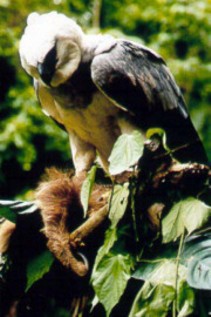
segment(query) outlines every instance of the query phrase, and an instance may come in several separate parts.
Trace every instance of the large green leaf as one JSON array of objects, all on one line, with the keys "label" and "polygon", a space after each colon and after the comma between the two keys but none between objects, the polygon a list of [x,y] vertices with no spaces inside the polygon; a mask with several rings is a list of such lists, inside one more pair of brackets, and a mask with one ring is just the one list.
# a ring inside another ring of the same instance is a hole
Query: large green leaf
[{"label": "large green leaf", "polygon": [[[201,289],[211,289],[211,234],[207,232],[206,233],[198,235],[189,236],[185,241],[180,263],[187,267],[187,281],[190,286],[194,288]],[[149,280],[154,270],[160,266],[164,260],[172,259],[176,259],[177,255],[178,245],[167,244],[163,246],[163,248],[157,255],[157,256],[147,260],[140,260],[138,267],[132,276],[133,278],[145,281]]]},{"label": "large green leaf", "polygon": [[112,309],[117,304],[125,289],[129,278],[130,278],[130,273],[132,262],[129,255],[114,254],[110,253],[103,258],[94,272],[92,276],[92,281],[94,289],[99,300],[103,305],[106,311],[106,316],[109,316]]},{"label": "large green leaf", "polygon": [[211,207],[203,203],[203,202],[192,197],[186,199],[179,202],[174,205],[166,217],[162,220],[162,228],[163,242],[166,243],[174,241],[183,234],[186,229],[189,234],[190,233],[204,225],[208,220],[211,215]]},{"label": "large green leaf", "polygon": [[112,226],[113,227],[115,227],[124,214],[127,207],[129,192],[130,194],[129,187],[129,183],[125,183],[122,185],[115,185],[113,191],[111,201],[111,206],[109,214],[109,219],[111,220]]},{"label": "large green leaf", "polygon": [[150,279],[151,276],[153,272],[156,269],[166,261],[171,260],[175,260],[177,256],[178,250],[178,245],[166,244],[167,245],[162,245],[162,249],[157,252],[151,258],[147,259],[141,259],[139,262],[135,272],[134,272],[132,276],[133,278],[145,281],[149,279]]},{"label": "large green leaf", "polygon": [[116,175],[121,173],[127,170],[138,162],[143,153],[144,145],[144,139],[141,133],[137,131],[135,131],[131,134],[124,134],[119,137],[114,146],[110,156],[109,159],[110,164],[109,169],[110,174],[112,175]]},{"label": "large green leaf", "polygon": [[194,288],[207,290],[211,290],[211,235],[210,228],[207,228],[207,231],[203,232],[199,232],[199,233],[189,237],[185,240],[184,250],[182,254],[182,261],[187,267],[187,281],[190,286]]},{"label": "large green leaf", "polygon": [[185,264],[186,265],[191,261],[189,260],[203,251],[208,249],[211,248],[211,232],[203,232],[205,233],[194,234],[190,236],[185,239],[184,248],[183,252],[182,253],[182,259]]},{"label": "large green leaf", "polygon": [[211,290],[211,239],[209,239],[207,247],[200,248],[198,245],[198,247],[193,254],[189,262],[188,263],[188,271],[187,280],[190,286],[194,288],[207,290]]},{"label": "large green leaf", "polygon": [[94,268],[93,272],[97,266],[104,256],[108,254],[111,249],[118,238],[121,239],[121,234],[117,232],[117,225],[119,221],[122,217],[127,207],[127,206],[129,191],[128,186],[129,186],[128,182],[123,185],[115,185],[114,188],[111,200],[111,206],[110,210],[109,217],[111,221],[111,225],[107,230],[105,234],[105,238],[104,242],[102,246],[98,251],[97,257],[96,258]]},{"label": "large green leaf", "polygon": [[27,266],[27,280],[26,291],[37,281],[40,279],[49,271],[54,260],[54,258],[52,254],[47,250],[42,253],[30,261]]},{"label": "large green leaf", "polygon": [[[112,227],[108,228],[105,234],[105,239],[104,243],[100,249],[98,251],[97,255],[93,269],[91,280],[93,281],[96,274],[96,271],[98,271],[99,263],[108,255],[110,251],[114,246],[115,242],[122,240],[122,233],[124,233],[124,231],[122,232],[121,230],[120,233],[117,229],[117,227]],[[97,295],[96,297],[92,304],[92,309],[99,301]],[[118,246],[117,249],[118,250],[119,250]]]},{"label": "large green leaf", "polygon": [[211,261],[211,231],[210,233],[211,228],[207,228],[207,229],[200,231],[196,233],[191,236],[188,236],[185,240],[183,251],[181,255],[181,263],[187,267],[187,280],[190,286],[195,288],[204,289],[211,289],[211,275],[210,277],[211,267],[210,263]]},{"label": "large green leaf", "polygon": [[83,183],[81,190],[81,196],[80,194],[81,201],[83,208],[84,212],[84,216],[86,216],[88,208],[89,200],[92,190],[95,180],[96,173],[97,167],[95,164],[90,170],[84,182]]}]

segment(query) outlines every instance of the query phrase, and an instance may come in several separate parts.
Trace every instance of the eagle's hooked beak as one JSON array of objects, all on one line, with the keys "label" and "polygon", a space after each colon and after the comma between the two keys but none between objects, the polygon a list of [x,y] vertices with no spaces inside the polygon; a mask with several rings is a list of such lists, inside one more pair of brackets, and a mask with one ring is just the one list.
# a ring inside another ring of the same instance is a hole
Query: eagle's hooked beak
[{"label": "eagle's hooked beak", "polygon": [[50,83],[54,73],[54,72],[55,71],[50,68],[44,63],[39,63],[38,61],[37,68],[38,72],[40,76],[40,77],[45,84],[49,86],[50,86]]},{"label": "eagle's hooked beak", "polygon": [[56,50],[55,45],[47,54],[44,59],[42,63],[40,62],[37,63],[37,69],[40,76],[44,83],[50,86],[50,84],[56,69],[57,58],[56,54]]}]

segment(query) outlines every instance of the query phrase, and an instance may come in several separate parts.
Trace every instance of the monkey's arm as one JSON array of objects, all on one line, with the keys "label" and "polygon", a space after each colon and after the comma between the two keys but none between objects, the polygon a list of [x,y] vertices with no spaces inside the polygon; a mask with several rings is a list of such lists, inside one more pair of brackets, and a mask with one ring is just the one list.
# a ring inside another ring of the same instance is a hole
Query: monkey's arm
[{"label": "monkey's arm", "polygon": [[[78,258],[81,257],[77,250],[83,243],[83,239],[91,233],[102,221],[102,216],[100,211],[106,204],[106,197],[103,196],[106,190],[102,185],[95,185],[90,200],[88,214],[90,218],[84,221],[83,210],[80,200],[80,192],[84,177],[71,176],[71,174],[63,173],[55,169],[49,169],[47,172],[47,179],[43,182],[41,182],[36,193],[36,204],[39,206],[44,225],[43,231],[48,239],[48,248],[65,267],[70,269],[78,275],[83,276],[87,274],[88,268],[86,261],[81,262]],[[103,211],[104,220],[108,214]],[[99,212],[100,219],[98,219],[98,214]],[[73,235],[69,234],[73,231]],[[88,233],[87,230],[87,223],[88,225]],[[82,235],[85,231],[85,236]]]},{"label": "monkey's arm", "polygon": [[10,239],[12,235],[15,230],[16,226],[16,224],[10,221],[5,219],[1,225],[0,226],[0,254],[5,253],[8,249],[10,241]]}]

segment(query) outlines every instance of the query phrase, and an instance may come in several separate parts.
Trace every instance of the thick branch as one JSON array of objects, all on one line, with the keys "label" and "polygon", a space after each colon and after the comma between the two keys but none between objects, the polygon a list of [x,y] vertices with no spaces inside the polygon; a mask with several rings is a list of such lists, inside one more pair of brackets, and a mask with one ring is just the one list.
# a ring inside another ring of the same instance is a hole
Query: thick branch
[{"label": "thick branch", "polygon": [[95,213],[91,215],[89,219],[79,227],[71,233],[69,238],[70,240],[70,244],[74,246],[80,245],[81,244],[83,239],[89,235],[98,227],[99,227],[107,217],[109,212],[109,205],[107,204],[104,206],[99,210]]}]

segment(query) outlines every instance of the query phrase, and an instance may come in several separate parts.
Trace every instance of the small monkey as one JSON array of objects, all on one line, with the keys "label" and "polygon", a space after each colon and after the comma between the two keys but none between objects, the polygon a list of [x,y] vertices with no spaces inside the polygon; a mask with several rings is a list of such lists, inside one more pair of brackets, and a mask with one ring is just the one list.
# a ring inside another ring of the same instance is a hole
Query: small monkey
[{"label": "small monkey", "polygon": [[[53,168],[47,170],[44,181],[41,182],[36,191],[36,205],[40,208],[44,226],[43,231],[48,240],[47,245],[49,249],[62,264],[67,268],[71,268],[78,276],[85,276],[88,271],[88,264],[83,255],[76,251],[76,245],[70,241],[70,232],[77,228],[84,222],[83,211],[80,199],[80,193],[84,178],[83,176],[73,176],[73,173],[64,173]],[[110,189],[109,186],[99,185],[95,184],[90,198],[88,212],[88,217],[91,218],[101,208],[106,205],[107,201],[105,193],[109,193]]]}]

